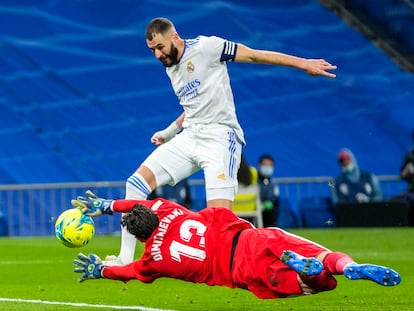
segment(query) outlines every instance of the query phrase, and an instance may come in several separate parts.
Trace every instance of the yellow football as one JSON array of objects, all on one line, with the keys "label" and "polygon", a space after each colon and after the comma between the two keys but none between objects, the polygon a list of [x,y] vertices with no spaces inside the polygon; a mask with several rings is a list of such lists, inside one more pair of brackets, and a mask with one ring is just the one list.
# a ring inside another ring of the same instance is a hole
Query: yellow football
[{"label": "yellow football", "polygon": [[55,224],[55,233],[58,240],[64,245],[71,248],[78,248],[87,245],[94,235],[95,229],[95,225],[92,217],[88,216],[84,214],[77,208],[74,208],[63,211],[59,216]]}]

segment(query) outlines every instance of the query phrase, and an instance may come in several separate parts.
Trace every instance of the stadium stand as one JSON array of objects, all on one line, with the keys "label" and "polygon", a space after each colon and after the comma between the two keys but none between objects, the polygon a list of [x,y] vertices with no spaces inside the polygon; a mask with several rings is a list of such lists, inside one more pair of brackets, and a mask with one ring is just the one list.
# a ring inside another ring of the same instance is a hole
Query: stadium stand
[{"label": "stadium stand", "polygon": [[305,176],[330,176],[336,172],[336,151],[345,145],[359,155],[359,164],[379,175],[398,174],[401,157],[409,143],[414,117],[414,76],[397,65],[379,48],[320,2],[304,0],[284,1],[252,0],[209,1],[197,2],[185,0],[179,2],[151,1],[88,1],[6,0],[0,2],[0,16],[2,23],[0,30],[0,145],[0,184],[62,183],[69,182],[124,181],[154,147],[149,141],[151,135],[171,122],[181,111],[163,68],[146,47],[144,33],[147,22],[153,17],[164,16],[171,18],[184,38],[192,38],[199,34],[220,36],[258,48],[274,50],[312,58],[325,58],[338,66],[337,79],[314,78],[293,69],[243,64],[229,64],[239,120],[245,130],[248,148],[245,155],[251,159],[259,158],[266,144],[266,151],[278,158],[278,177]]},{"label": "stadium stand", "polygon": [[24,1],[1,1],[0,16],[3,26],[0,30],[0,103],[1,115],[0,144],[5,147],[0,153],[0,183],[56,182],[125,179],[154,147],[149,142],[150,134],[170,123],[181,111],[163,68],[147,49],[143,35],[146,24],[152,17],[164,15],[172,19],[183,37],[193,37],[199,34],[218,35],[256,47],[312,57],[323,57],[338,65],[337,80],[314,78],[288,68],[229,64],[240,121],[245,130],[249,149],[248,158],[259,158],[266,138],[273,137],[274,143],[267,144],[266,150],[278,157],[278,176],[324,176],[332,174],[336,168],[333,159],[339,147],[348,146],[360,155],[361,164],[378,174],[393,174],[397,172],[400,159],[408,140],[403,134],[411,131],[413,116],[413,75],[402,70],[369,40],[320,3],[302,0],[273,2],[264,1],[208,1],[197,3],[185,0],[177,4],[160,1],[142,1],[102,2],[98,0],[74,2]]},{"label": "stadium stand", "polygon": [[299,216],[297,211],[294,210],[290,201],[288,198],[279,198],[279,216],[277,220],[277,226],[284,229],[294,228],[298,228],[302,226],[300,216]]}]

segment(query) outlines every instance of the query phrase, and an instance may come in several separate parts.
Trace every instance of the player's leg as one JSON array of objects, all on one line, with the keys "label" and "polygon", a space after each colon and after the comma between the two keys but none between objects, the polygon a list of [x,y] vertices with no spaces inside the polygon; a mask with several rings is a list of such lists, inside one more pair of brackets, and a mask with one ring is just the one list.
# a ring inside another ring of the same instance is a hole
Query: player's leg
[{"label": "player's leg", "polygon": [[[127,179],[126,186],[126,192],[125,199],[146,199],[151,192],[156,186],[155,177],[153,173],[150,169],[143,165],[141,165],[135,173]],[[136,243],[136,239],[134,235],[130,234],[124,226],[121,226],[121,245],[119,255],[115,258],[106,258],[109,259],[113,259],[112,263],[116,262],[123,265],[128,264],[134,260]]]},{"label": "player's leg", "polygon": [[198,140],[197,156],[200,166],[204,171],[207,207],[221,206],[231,209],[233,205],[234,198],[237,192],[237,172],[240,165],[241,157],[241,151],[242,145],[236,140],[234,132],[226,127],[220,127],[207,132],[203,133],[202,139]]},{"label": "player's leg", "polygon": [[[126,186],[126,192],[125,199],[146,199],[147,197],[155,187],[155,177],[151,170],[147,166],[141,165],[136,172],[127,179]],[[125,227],[121,226],[121,244],[120,251],[118,256],[112,255],[105,258],[104,264],[113,266],[116,265],[124,265],[128,264],[134,260],[135,250],[136,244],[136,240],[135,236],[129,233]]]},{"label": "player's leg", "polygon": [[297,272],[298,274],[308,276],[318,274],[323,270],[323,264],[316,256],[321,253],[328,250],[324,247],[300,236],[288,232],[280,228],[270,227],[272,228],[266,228],[260,229],[262,234],[266,235],[269,240],[269,247],[271,251],[279,260]]},{"label": "player's leg", "polygon": [[401,281],[401,277],[398,272],[391,268],[383,266],[368,263],[362,264],[357,264],[349,255],[339,252],[330,252],[326,254],[321,254],[322,258],[321,258],[326,270],[333,274],[343,274],[347,278],[351,280],[358,280],[362,279],[369,280],[384,286],[393,286],[398,285]]},{"label": "player's leg", "polygon": [[[155,177],[151,170],[145,166],[141,165],[136,172],[127,179],[126,186],[126,192],[125,199],[146,199],[147,197],[155,187]],[[136,237],[129,233],[125,227],[121,226],[121,244],[120,251],[118,256],[112,255],[105,258],[104,264],[110,266],[121,265],[125,265],[131,263],[134,259],[136,243]]]},{"label": "player's leg", "polygon": [[[333,280],[332,274],[342,274],[350,280],[365,279],[373,281],[380,285],[389,286],[398,285],[401,280],[400,275],[394,270],[390,268],[371,264],[357,264],[349,255],[339,252],[333,252],[314,242],[293,234],[285,232],[284,230],[277,228],[273,231],[275,236],[280,240],[275,250],[279,253],[281,247],[285,249],[292,259],[285,262],[288,266],[293,268],[297,267],[296,271],[303,276],[302,278],[306,283],[314,288],[321,286],[321,288],[333,289],[336,284]],[[305,272],[309,271],[308,262],[312,262],[312,257],[323,263],[323,270],[321,274],[317,274],[311,279],[307,278],[310,274]],[[303,271],[300,270],[303,266]]]},{"label": "player's leg", "polygon": [[388,267],[372,264],[358,264],[347,254],[340,252],[325,251],[316,256],[324,265],[324,271],[337,275],[343,275],[351,280],[358,280],[362,279],[369,280],[384,286],[393,286],[398,285],[401,281],[401,277],[398,272]]},{"label": "player's leg", "polygon": [[[151,192],[157,187],[167,184],[174,184],[183,178],[188,176],[194,172],[197,168],[192,165],[191,158],[188,152],[190,149],[185,147],[191,146],[190,140],[183,132],[167,143],[160,146],[152,152],[133,175],[128,178],[126,185],[126,199],[146,199]],[[126,228],[121,227],[121,248],[118,256],[110,256],[105,263],[111,265],[128,264],[134,260],[136,241],[135,237],[129,233]]]},{"label": "player's leg", "polygon": [[323,254],[329,252],[326,248],[314,242],[279,228],[265,228],[260,230],[262,235],[267,236],[268,241],[267,246],[277,259],[278,257],[280,262],[291,269],[297,274],[297,278],[300,280],[299,285],[304,293],[315,293],[328,290],[333,290],[336,286],[336,281],[332,274],[325,270],[322,261],[323,257],[318,257],[319,254]]},{"label": "player's leg", "polygon": [[[336,280],[330,274],[326,273],[322,270],[318,275],[309,277],[302,276],[300,269],[297,271],[296,264],[292,267],[279,259],[283,256],[283,246],[279,248],[285,237],[283,230],[276,230],[268,228],[263,229],[247,230],[241,232],[235,252],[233,262],[232,277],[236,284],[248,284],[250,289],[260,298],[277,298],[288,297],[293,295],[310,294],[335,288],[336,284]],[[290,238],[289,246],[296,241],[302,243],[300,240],[294,240]],[[321,268],[323,266],[316,258],[312,258],[312,262],[318,262]],[[318,248],[317,252],[321,252]]]}]

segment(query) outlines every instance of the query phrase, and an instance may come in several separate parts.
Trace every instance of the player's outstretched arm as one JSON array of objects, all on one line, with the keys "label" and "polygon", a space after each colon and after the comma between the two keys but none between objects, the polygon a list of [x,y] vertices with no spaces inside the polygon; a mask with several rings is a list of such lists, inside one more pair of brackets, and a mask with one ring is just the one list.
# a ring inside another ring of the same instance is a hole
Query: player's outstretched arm
[{"label": "player's outstretched arm", "polygon": [[309,59],[298,57],[283,53],[263,50],[258,50],[252,49],[242,44],[238,43],[238,45],[235,60],[237,62],[243,62],[265,64],[274,65],[278,65],[296,68],[303,70],[310,75],[315,76],[323,76],[335,79],[336,75],[328,71],[337,70],[337,66],[331,64],[323,59]]},{"label": "player's outstretched arm", "polygon": [[85,192],[86,196],[78,196],[77,199],[72,199],[71,202],[72,206],[78,208],[85,214],[93,217],[100,216],[106,214],[112,215],[113,213],[112,207],[114,200],[105,199],[97,197],[91,190],[88,190]]}]

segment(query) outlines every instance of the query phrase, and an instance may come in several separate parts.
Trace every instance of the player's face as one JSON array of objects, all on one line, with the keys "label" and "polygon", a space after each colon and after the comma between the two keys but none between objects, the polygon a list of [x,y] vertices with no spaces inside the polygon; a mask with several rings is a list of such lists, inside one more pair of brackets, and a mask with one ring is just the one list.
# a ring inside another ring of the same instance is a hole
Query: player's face
[{"label": "player's face", "polygon": [[168,35],[164,36],[160,34],[155,35],[151,41],[147,40],[147,45],[153,52],[156,58],[161,61],[162,64],[166,67],[170,67],[178,63],[178,50],[174,44],[170,36]]}]

